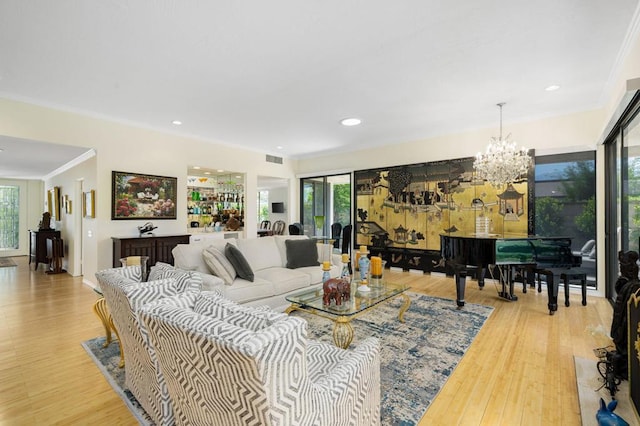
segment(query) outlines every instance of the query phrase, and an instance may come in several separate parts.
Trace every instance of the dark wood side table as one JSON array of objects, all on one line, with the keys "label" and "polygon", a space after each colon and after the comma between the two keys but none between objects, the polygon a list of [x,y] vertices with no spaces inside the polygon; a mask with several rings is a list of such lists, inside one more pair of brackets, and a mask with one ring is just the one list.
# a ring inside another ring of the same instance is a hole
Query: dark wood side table
[{"label": "dark wood side table", "polygon": [[167,263],[173,265],[174,259],[171,250],[178,244],[189,244],[189,233],[182,235],[168,235],[162,236],[150,235],[131,237],[112,237],[113,245],[113,267],[121,267],[120,258],[131,256],[149,256],[148,267],[152,266],[159,262]]},{"label": "dark wood side table", "polygon": [[51,238],[60,238],[60,231],[51,229],[52,230],[29,230],[30,234],[29,257],[29,265],[34,261],[35,265],[34,270],[37,270],[39,262],[48,264],[50,260],[47,254],[47,240]]}]

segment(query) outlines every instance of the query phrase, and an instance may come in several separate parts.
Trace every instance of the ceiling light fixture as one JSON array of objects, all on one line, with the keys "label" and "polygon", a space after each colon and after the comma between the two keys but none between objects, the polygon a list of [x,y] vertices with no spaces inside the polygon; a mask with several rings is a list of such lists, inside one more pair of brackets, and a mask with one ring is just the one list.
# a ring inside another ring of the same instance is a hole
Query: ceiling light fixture
[{"label": "ceiling light fixture", "polygon": [[179,120],[174,120],[173,119],[172,124],[177,126],[182,125],[182,122]]},{"label": "ceiling light fixture", "polygon": [[200,170],[201,167],[199,166],[193,166],[194,169],[199,170]]},{"label": "ceiling light fixture", "polygon": [[276,147],[278,150],[282,150],[284,148],[282,146],[278,146]]},{"label": "ceiling light fixture", "polygon": [[512,183],[526,173],[531,163],[531,158],[524,147],[518,150],[515,142],[509,140],[510,135],[503,139],[502,132],[502,108],[506,103],[500,103],[496,105],[500,108],[500,134],[498,138],[492,137],[492,141],[487,148],[484,154],[478,153],[474,162],[473,166],[476,171],[477,177],[485,180],[495,187]]},{"label": "ceiling light fixture", "polygon": [[547,91],[554,91],[559,89],[561,87],[558,85],[551,85],[547,87],[544,89]]},{"label": "ceiling light fixture", "polygon": [[361,124],[362,121],[358,118],[346,118],[344,119],[343,119],[339,122],[344,126],[355,126]]},{"label": "ceiling light fixture", "polygon": [[218,174],[219,173],[223,173],[225,171],[222,169],[217,169]]}]

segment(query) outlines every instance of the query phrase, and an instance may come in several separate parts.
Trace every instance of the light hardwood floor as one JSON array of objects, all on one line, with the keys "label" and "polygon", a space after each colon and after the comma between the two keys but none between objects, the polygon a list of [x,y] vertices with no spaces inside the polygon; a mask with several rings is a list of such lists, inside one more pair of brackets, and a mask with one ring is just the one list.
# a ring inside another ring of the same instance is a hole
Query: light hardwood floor
[{"label": "light hardwood floor", "polygon": [[[591,349],[609,343],[586,332],[587,327],[601,325],[608,331],[613,311],[608,301],[590,296],[587,307],[581,306],[579,294],[571,294],[571,307],[566,308],[562,302],[555,316],[548,315],[546,294],[529,290],[526,295],[518,288],[519,301],[510,302],[499,299],[491,282],[480,292],[475,281],[469,281],[466,292],[466,302],[494,306],[495,310],[450,378],[421,421],[419,425],[581,425],[575,378],[573,355],[596,360]],[[79,344],[83,341],[103,334],[103,328],[91,308],[97,296],[82,280],[65,274],[51,275],[29,269],[27,257],[13,258],[19,267],[0,268],[0,425],[49,425],[86,424],[133,425],[138,424]],[[455,289],[451,278],[410,273],[390,272],[388,278],[411,285],[414,291],[455,300]]]}]

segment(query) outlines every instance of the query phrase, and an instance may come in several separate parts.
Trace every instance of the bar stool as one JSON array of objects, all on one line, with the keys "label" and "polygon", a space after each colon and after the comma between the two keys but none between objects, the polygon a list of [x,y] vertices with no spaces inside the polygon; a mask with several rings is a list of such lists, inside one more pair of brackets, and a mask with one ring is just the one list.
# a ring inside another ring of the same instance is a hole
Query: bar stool
[{"label": "bar stool", "polygon": [[586,298],[587,290],[586,286],[587,282],[585,273],[574,273],[569,272],[565,273],[561,273],[560,276],[564,283],[565,301],[565,306],[568,307],[570,306],[569,295],[569,286],[570,282],[575,281],[579,281],[581,286],[582,298],[582,305],[585,306],[588,304]]}]

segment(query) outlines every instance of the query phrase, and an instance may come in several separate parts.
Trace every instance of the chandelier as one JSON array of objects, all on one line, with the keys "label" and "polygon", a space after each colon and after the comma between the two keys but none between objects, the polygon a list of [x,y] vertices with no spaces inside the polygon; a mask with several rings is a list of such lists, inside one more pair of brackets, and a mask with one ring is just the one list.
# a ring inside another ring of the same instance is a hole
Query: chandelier
[{"label": "chandelier", "polygon": [[498,103],[497,105],[500,109],[500,135],[498,138],[492,137],[492,141],[488,146],[484,154],[478,153],[474,162],[473,166],[479,179],[483,179],[487,181],[492,185],[496,187],[512,183],[528,171],[531,159],[527,152],[526,148],[517,149],[515,142],[509,140],[509,135],[503,139],[502,134],[502,108],[505,103]]}]

